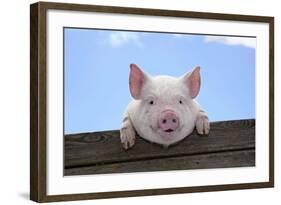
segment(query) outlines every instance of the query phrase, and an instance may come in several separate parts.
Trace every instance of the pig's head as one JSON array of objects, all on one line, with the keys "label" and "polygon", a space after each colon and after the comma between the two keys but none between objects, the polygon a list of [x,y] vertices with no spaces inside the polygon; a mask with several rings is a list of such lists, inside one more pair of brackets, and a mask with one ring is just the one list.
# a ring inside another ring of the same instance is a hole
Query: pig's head
[{"label": "pig's head", "polygon": [[176,78],[168,76],[159,76],[153,77],[145,73],[135,64],[131,64],[130,67],[131,68],[129,80],[130,93],[134,99],[138,101],[137,112],[138,124],[134,125],[138,133],[143,137],[149,140],[160,144],[169,145],[174,143],[182,139],[192,132],[194,128],[196,117],[194,111],[193,112],[194,103],[193,99],[198,95],[200,88],[200,67],[197,67],[192,71],[179,78]]}]

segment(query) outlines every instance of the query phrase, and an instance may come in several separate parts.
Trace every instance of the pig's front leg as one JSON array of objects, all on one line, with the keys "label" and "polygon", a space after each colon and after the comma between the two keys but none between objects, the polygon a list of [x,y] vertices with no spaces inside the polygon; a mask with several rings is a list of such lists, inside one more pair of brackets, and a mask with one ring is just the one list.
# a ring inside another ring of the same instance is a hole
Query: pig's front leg
[{"label": "pig's front leg", "polygon": [[127,150],[128,149],[132,147],[135,143],[135,139],[136,133],[134,128],[132,124],[128,114],[126,114],[122,122],[122,126],[120,130],[120,136],[121,142],[123,146],[123,148]]},{"label": "pig's front leg", "polygon": [[206,112],[202,110],[200,110],[197,116],[196,123],[196,129],[198,133],[198,134],[202,135],[206,134],[205,135],[209,134],[210,126],[209,120]]}]

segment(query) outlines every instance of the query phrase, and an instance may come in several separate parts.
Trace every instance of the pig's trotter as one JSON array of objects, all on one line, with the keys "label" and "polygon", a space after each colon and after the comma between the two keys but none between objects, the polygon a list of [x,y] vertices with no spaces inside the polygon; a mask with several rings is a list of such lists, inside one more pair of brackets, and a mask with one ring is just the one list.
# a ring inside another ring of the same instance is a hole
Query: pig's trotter
[{"label": "pig's trotter", "polygon": [[120,130],[120,136],[121,142],[123,146],[123,148],[127,150],[128,149],[132,147],[135,143],[135,137],[136,133],[132,124],[130,120],[129,116],[125,116],[123,120],[121,129]]},{"label": "pig's trotter", "polygon": [[205,135],[209,134],[210,126],[209,120],[207,115],[203,110],[199,110],[201,111],[199,112],[196,120],[196,129],[198,133],[198,134],[202,135],[206,134]]}]

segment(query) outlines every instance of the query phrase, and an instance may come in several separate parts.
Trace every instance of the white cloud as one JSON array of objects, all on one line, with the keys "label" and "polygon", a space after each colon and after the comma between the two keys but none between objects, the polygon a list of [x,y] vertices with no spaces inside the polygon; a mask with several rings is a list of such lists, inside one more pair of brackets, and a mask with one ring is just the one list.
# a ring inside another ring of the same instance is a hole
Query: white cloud
[{"label": "white cloud", "polygon": [[119,31],[115,32],[112,32],[109,37],[109,43],[113,46],[122,46],[122,45],[127,43],[132,42],[139,46],[141,46],[142,45],[140,39],[139,34],[130,32],[124,32]]},{"label": "white cloud", "polygon": [[255,38],[245,37],[234,37],[216,36],[208,36],[206,37],[205,38],[205,42],[209,43],[210,42],[216,42],[228,45],[241,45],[247,47],[254,48],[255,50],[256,46],[256,40]]}]

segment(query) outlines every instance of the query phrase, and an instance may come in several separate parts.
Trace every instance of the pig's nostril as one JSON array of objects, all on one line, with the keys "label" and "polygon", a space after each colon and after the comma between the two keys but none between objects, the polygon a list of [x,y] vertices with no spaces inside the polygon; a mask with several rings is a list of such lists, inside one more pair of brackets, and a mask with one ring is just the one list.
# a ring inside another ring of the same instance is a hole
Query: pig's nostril
[{"label": "pig's nostril", "polygon": [[166,123],[166,119],[162,120],[163,123],[165,124]]},{"label": "pig's nostril", "polygon": [[176,119],[172,119],[172,122],[175,123],[178,121]]}]

